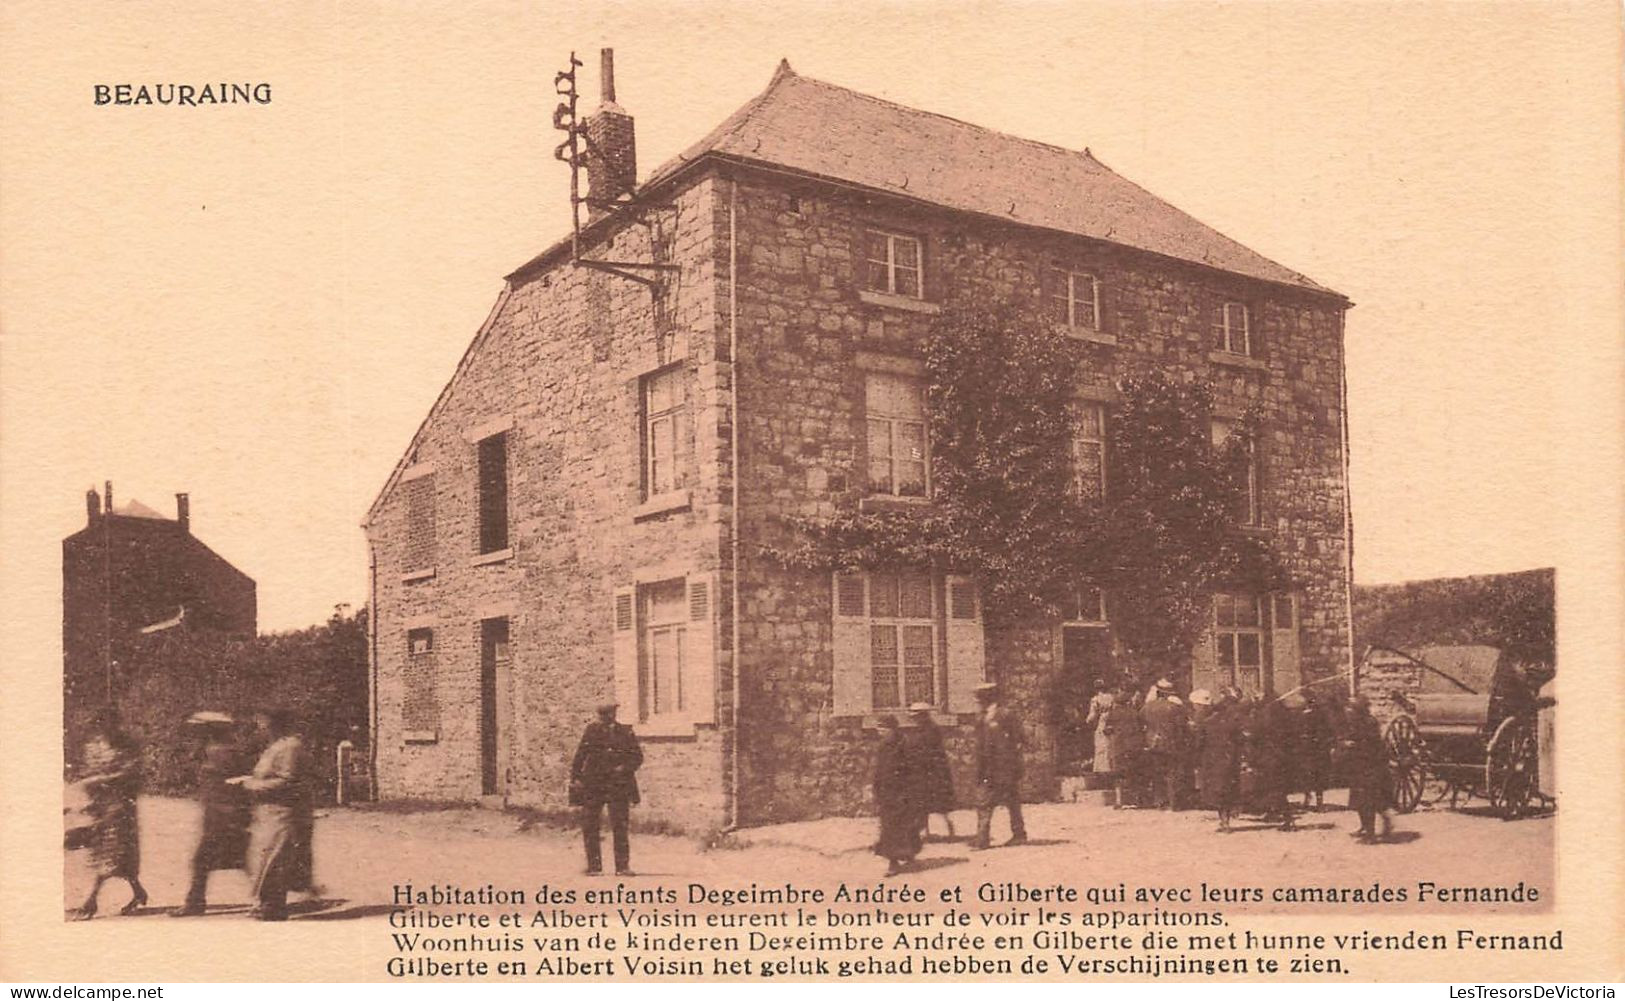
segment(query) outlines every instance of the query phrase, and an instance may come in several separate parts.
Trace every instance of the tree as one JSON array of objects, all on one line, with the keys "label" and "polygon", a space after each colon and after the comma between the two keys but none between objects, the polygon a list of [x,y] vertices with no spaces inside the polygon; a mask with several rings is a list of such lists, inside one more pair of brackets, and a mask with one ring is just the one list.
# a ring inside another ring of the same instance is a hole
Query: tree
[{"label": "tree", "polygon": [[1082,348],[1026,308],[1007,302],[965,297],[945,303],[924,343],[934,490],[929,508],[877,512],[847,511],[828,521],[796,519],[797,543],[767,551],[786,565],[811,569],[926,567],[975,575],[982,593],[984,618],[993,626],[1056,616],[1083,584],[1107,589],[1115,635],[1130,658],[1159,673],[1185,660],[1206,619],[1210,596],[1217,588],[1246,585],[1259,589],[1279,583],[1282,575],[1261,539],[1237,530],[1233,516],[1244,484],[1246,448],[1257,422],[1247,418],[1221,448],[1211,444],[1211,394],[1201,383],[1173,381],[1158,371],[1123,379],[1108,428],[1107,496],[1085,499],[1075,487],[1072,449]]}]

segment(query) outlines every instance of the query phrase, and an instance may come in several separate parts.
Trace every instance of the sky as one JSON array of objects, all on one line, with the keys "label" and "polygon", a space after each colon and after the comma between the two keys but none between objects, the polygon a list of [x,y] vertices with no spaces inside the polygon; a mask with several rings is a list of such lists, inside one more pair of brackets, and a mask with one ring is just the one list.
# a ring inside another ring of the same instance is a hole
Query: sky
[{"label": "sky", "polygon": [[[1356,581],[1367,583],[1557,565],[1577,550],[1575,520],[1619,509],[1564,506],[1574,459],[1619,469],[1617,77],[1617,28],[1606,4],[1010,3],[820,5],[443,3],[180,4],[79,7],[15,2],[0,12],[7,81],[0,102],[0,519],[8,621],[40,637],[60,628],[60,540],[84,524],[83,490],[111,479],[116,494],[173,514],[174,492],[190,493],[194,534],[258,581],[261,630],[297,629],[367,597],[363,515],[500,291],[501,277],[568,230],[567,171],[552,158],[553,74],[576,49],[590,108],[600,45],[615,47],[619,103],[635,117],[644,175],[764,88],[781,56],[801,74],[1036,140],[1090,151],[1111,168],[1244,244],[1351,297],[1347,334]],[[95,83],[269,81],[271,105],[188,109],[93,106]]]}]

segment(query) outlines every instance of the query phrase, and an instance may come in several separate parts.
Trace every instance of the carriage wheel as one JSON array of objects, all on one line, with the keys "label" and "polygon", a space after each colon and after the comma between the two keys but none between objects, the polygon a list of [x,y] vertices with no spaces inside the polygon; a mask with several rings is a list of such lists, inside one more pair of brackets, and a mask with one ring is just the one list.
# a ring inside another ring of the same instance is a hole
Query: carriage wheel
[{"label": "carriage wheel", "polygon": [[1530,720],[1514,717],[1502,721],[1489,743],[1486,756],[1486,793],[1494,809],[1505,819],[1512,819],[1526,812],[1537,781],[1538,747],[1535,729]]},{"label": "carriage wheel", "polygon": [[1409,813],[1415,810],[1423,795],[1426,778],[1423,756],[1424,746],[1411,717],[1401,715],[1392,720],[1388,726],[1384,738],[1388,754],[1391,784],[1391,801],[1400,813]]}]

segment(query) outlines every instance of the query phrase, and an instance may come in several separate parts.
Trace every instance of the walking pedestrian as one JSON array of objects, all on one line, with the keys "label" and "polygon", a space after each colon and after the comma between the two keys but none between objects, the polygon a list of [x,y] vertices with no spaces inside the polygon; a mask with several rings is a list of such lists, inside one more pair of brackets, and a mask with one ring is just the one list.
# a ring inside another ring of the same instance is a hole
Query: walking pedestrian
[{"label": "walking pedestrian", "polygon": [[977,833],[971,844],[972,849],[983,850],[990,846],[991,822],[994,811],[1001,804],[1008,811],[1011,832],[1007,845],[1020,845],[1028,840],[1021,809],[1020,786],[1023,770],[1024,739],[1020,722],[1010,710],[1000,704],[998,685],[985,682],[974,690],[980,707],[976,730],[978,794],[977,814],[978,820]]},{"label": "walking pedestrian", "polygon": [[951,813],[955,806],[955,794],[952,773],[942,733],[932,717],[933,706],[918,701],[909,707],[912,726],[904,734],[910,774],[919,792],[922,834],[928,834],[930,816],[940,814],[946,826],[948,839],[955,836]]},{"label": "walking pedestrian", "polygon": [[894,717],[884,714],[877,721],[879,737],[873,780],[873,791],[879,822],[878,837],[873,850],[888,861],[887,875],[899,874],[921,851],[921,809],[919,803],[920,789],[911,772],[909,749]]},{"label": "walking pedestrian", "polygon": [[111,878],[123,878],[131,887],[132,897],[120,910],[121,915],[132,915],[148,902],[148,895],[139,878],[140,862],[139,828],[136,802],[141,786],[140,754],[133,740],[123,731],[116,708],[108,704],[95,717],[83,749],[81,786],[88,799],[87,812],[90,818],[88,844],[94,881],[83,904],[73,913],[76,920],[88,920],[96,915],[99,890]]},{"label": "walking pedestrian", "polygon": [[213,870],[246,869],[250,806],[241,786],[228,783],[227,779],[242,772],[241,750],[232,732],[234,722],[229,715],[219,712],[198,712],[188,719],[188,725],[202,741],[196,791],[201,813],[199,838],[191,859],[191,880],[184,904],[170,913],[177,918],[205,914],[208,877]]},{"label": "walking pedestrian", "polygon": [[597,718],[585,728],[572,762],[569,789],[569,803],[580,808],[581,827],[586,859],[586,874],[593,875],[602,873],[601,818],[607,806],[611,828],[616,875],[630,875],[629,807],[641,801],[635,772],[643,762],[641,747],[631,726],[616,721],[617,703],[608,702],[597,706]]},{"label": "walking pedestrian", "polygon": [[228,784],[242,786],[252,804],[249,856],[255,901],[252,916],[263,921],[286,920],[288,892],[313,888],[313,799],[310,756],[296,728],[293,712],[283,706],[259,710],[255,716],[256,731],[267,743],[249,775],[227,779]]},{"label": "walking pedestrian", "polygon": [[1325,789],[1331,784],[1333,751],[1336,740],[1334,717],[1319,694],[1310,688],[1304,692],[1304,705],[1298,712],[1299,776],[1299,787],[1304,796],[1304,807],[1308,810],[1312,801],[1315,812],[1323,810]]}]

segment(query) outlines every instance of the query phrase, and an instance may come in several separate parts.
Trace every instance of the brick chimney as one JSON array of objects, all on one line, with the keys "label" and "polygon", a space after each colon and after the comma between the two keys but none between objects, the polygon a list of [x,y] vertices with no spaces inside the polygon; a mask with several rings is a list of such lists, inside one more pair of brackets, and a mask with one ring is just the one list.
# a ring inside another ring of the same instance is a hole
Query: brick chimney
[{"label": "brick chimney", "polygon": [[189,532],[189,517],[190,513],[189,502],[189,495],[183,492],[176,494],[177,519],[180,529],[184,532]]},{"label": "brick chimney", "polygon": [[[586,160],[589,189],[587,197],[597,202],[608,202],[631,193],[637,182],[634,121],[615,101],[615,91],[612,48],[601,49],[601,104],[585,121],[590,148]],[[589,204],[589,219],[597,219],[606,211],[602,206]]]},{"label": "brick chimney", "polygon": [[111,481],[108,480],[104,482],[105,497],[103,503],[103,511],[109,515],[113,513],[113,490]]},{"label": "brick chimney", "polygon": [[96,524],[101,514],[101,503],[100,494],[93,488],[87,490],[85,499],[88,519],[88,524]]}]

